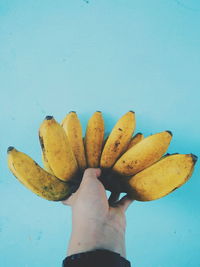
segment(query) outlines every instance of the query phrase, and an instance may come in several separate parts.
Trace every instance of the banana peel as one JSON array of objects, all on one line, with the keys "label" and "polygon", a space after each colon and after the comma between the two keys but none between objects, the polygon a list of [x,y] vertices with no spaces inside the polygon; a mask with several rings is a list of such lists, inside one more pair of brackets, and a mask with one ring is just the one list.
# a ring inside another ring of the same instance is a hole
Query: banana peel
[{"label": "banana peel", "polygon": [[24,153],[19,151],[13,147],[8,147],[8,166],[11,171],[18,180],[26,187],[34,193],[43,198],[48,200],[55,201],[59,201],[68,198],[71,194],[70,188],[69,184],[60,180],[53,175],[47,172],[42,168],[30,157]]}]

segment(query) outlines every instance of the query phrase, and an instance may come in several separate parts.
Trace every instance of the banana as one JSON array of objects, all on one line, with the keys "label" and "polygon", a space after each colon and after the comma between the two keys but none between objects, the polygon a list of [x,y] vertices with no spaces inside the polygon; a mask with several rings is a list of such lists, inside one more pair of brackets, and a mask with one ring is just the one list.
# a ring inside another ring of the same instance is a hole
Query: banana
[{"label": "banana", "polygon": [[61,124],[64,129],[67,136],[69,140],[69,142],[71,146],[77,161],[78,165],[81,170],[85,170],[87,166],[86,164],[86,160],[84,146],[82,136],[82,129],[81,124],[75,111],[71,111],[64,119]]},{"label": "banana", "polygon": [[133,111],[129,111],[119,119],[115,126],[113,128],[106,142],[101,156],[100,165],[101,167],[106,169],[112,167],[116,160],[120,157],[124,150],[127,146],[131,139],[131,137],[135,129],[135,114]]},{"label": "banana", "polygon": [[108,137],[106,137],[103,142],[102,149],[103,149],[108,139]]},{"label": "banana", "polygon": [[104,138],[104,122],[101,111],[96,111],[89,120],[87,125],[85,139],[84,138],[85,144],[86,157],[87,161],[88,167],[93,168],[99,167],[102,149]]},{"label": "banana", "polygon": [[129,189],[128,188],[130,198],[141,201],[148,201],[158,199],[170,193],[185,183],[192,175],[197,158],[194,154],[172,154],[165,157],[149,167],[142,171],[138,173],[134,176],[128,181]]},{"label": "banana", "polygon": [[68,181],[77,175],[78,171],[78,166],[73,152],[67,136],[66,135],[64,130],[60,124],[51,116],[47,116],[41,125],[39,131],[39,136],[42,149],[48,162],[50,168],[53,172],[55,176],[64,181]]},{"label": "banana", "polygon": [[60,180],[54,176],[47,172],[38,165],[34,160],[24,153],[17,150],[13,147],[8,147],[8,166],[11,171],[22,184],[34,193],[43,198],[48,200],[57,201],[65,199],[70,195],[70,188],[68,184]]},{"label": "banana", "polygon": [[135,174],[141,171],[154,163],[160,159],[161,157],[166,151],[170,143],[172,137],[172,133],[169,131],[163,131],[165,132],[158,133],[150,136],[144,139],[137,144],[135,145],[122,155],[113,167],[113,171],[114,171],[121,175],[130,176]]},{"label": "banana", "polygon": [[45,155],[43,151],[42,152],[42,160],[44,167],[45,170],[50,173],[54,175],[54,174],[50,167]]},{"label": "banana", "polygon": [[104,133],[104,138],[102,146],[102,151],[104,147],[106,142],[107,142],[108,137],[109,133],[107,132]]},{"label": "banana", "polygon": [[127,145],[123,150],[122,155],[129,149],[134,146],[134,145],[138,143],[142,140],[144,139],[144,137],[142,133],[138,133],[132,137],[130,141]]},{"label": "banana", "polygon": [[127,151],[129,149],[144,139],[144,135],[142,133],[138,133],[134,136],[133,136],[127,148]]}]

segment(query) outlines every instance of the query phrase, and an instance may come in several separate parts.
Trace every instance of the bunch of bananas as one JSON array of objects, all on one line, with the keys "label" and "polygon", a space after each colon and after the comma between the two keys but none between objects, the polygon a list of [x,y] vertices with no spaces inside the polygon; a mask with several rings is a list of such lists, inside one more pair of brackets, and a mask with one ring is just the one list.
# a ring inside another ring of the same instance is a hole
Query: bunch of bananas
[{"label": "bunch of bananas", "polygon": [[136,124],[134,111],[130,111],[123,115],[118,121],[107,138],[104,138],[104,120],[100,111],[96,111],[89,120],[86,131],[85,138],[82,137],[82,129],[80,121],[75,111],[70,111],[60,125],[52,116],[47,116],[42,123],[39,129],[39,137],[42,150],[42,160],[44,165],[44,169],[39,166],[36,162],[27,155],[17,150],[13,147],[8,147],[8,166],[17,179],[29,189],[36,194],[48,200],[59,201],[68,198],[71,194],[77,190],[81,182],[83,173],[86,168],[101,168],[102,172],[100,179],[106,189],[110,191],[114,194],[124,192],[128,194],[130,198],[141,201],[148,201],[157,199],[163,197],[182,185],[191,177],[197,158],[194,154],[165,154],[172,138],[172,133],[169,131],[165,131],[151,135],[145,138],[141,132],[133,136]]}]

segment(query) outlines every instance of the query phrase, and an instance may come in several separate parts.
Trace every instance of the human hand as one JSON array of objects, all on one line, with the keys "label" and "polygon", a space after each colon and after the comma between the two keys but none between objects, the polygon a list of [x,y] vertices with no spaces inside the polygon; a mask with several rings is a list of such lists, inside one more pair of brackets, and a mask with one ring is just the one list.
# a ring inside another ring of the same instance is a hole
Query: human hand
[{"label": "human hand", "polygon": [[[106,191],[102,183],[98,178],[101,174],[101,169],[89,168],[85,170],[82,181],[77,191],[70,196],[67,200],[62,201],[63,204],[71,206],[72,210],[72,233],[68,248],[67,255],[69,256],[73,254],[101,248],[110,250],[119,253],[122,257],[126,257],[125,248],[125,239],[126,221],[125,212],[129,206],[133,201],[125,195],[122,199],[118,200],[119,195],[111,194],[109,201],[106,195]],[[112,206],[108,204],[112,202]]]}]

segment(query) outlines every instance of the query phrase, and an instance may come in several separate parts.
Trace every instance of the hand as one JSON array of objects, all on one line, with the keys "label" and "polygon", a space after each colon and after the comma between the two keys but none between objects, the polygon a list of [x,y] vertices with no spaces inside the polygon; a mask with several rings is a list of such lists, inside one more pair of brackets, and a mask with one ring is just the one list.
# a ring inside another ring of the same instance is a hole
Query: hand
[{"label": "hand", "polygon": [[[82,181],[77,191],[70,196],[67,200],[62,201],[63,204],[68,205],[72,207],[72,232],[67,253],[68,256],[78,253],[96,249],[107,249],[119,253],[122,257],[126,257],[125,248],[125,238],[126,222],[125,211],[134,200],[128,199],[127,195],[118,201],[119,193],[118,195],[112,194],[108,200],[106,195],[106,191],[102,183],[98,178],[101,174],[101,169],[89,168],[85,170]],[[112,202],[112,207],[108,204]]]}]

